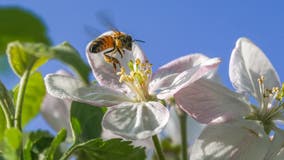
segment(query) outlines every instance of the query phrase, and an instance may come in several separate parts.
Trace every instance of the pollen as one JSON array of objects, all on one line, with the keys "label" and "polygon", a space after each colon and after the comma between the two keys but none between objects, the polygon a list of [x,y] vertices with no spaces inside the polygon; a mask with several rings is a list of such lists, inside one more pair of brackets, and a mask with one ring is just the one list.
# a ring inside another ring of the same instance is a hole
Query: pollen
[{"label": "pollen", "polygon": [[118,73],[116,74],[120,76],[119,82],[122,83],[126,84],[130,90],[131,89],[134,93],[136,93],[137,100],[142,101],[140,100],[145,100],[149,97],[148,88],[149,82],[151,78],[152,72],[152,68],[151,70],[152,65],[147,61],[143,62],[139,59],[135,59],[135,61],[130,60],[128,63],[129,71],[130,72],[126,73],[126,69],[123,67],[120,68],[120,72],[116,72]]}]

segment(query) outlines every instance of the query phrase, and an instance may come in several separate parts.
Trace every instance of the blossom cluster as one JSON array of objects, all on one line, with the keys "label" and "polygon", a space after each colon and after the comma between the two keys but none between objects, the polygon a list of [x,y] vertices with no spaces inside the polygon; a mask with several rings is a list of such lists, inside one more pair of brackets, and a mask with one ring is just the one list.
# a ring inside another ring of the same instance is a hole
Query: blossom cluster
[{"label": "blossom cluster", "polygon": [[[90,53],[87,48],[86,53],[87,58],[97,83],[93,84],[86,84],[76,78],[66,74],[48,74],[45,78],[46,87],[49,94],[65,101],[69,107],[68,101],[78,101],[98,107],[108,107],[102,121],[102,127],[116,135],[132,140],[143,140],[161,133],[165,127],[169,127],[173,118],[170,110],[175,109],[194,119],[198,122],[206,125],[203,131],[190,147],[190,160],[219,159],[283,159],[284,133],[277,123],[284,120],[282,99],[283,93],[277,73],[263,52],[247,38],[239,38],[231,55],[229,70],[230,79],[236,91],[234,92],[228,89],[221,84],[217,74],[218,66],[221,62],[220,58],[210,58],[200,53],[190,54],[172,61],[160,67],[156,71],[152,71],[152,65],[138,45],[133,42],[132,50],[125,50],[124,56],[115,55],[120,65],[115,71],[113,66],[105,61],[103,54]],[[43,114],[47,117],[54,114],[54,107],[51,111],[46,104],[42,109]],[[48,120],[52,123],[54,116]],[[66,115],[68,109],[63,111]],[[102,35],[112,34],[108,32]]]}]

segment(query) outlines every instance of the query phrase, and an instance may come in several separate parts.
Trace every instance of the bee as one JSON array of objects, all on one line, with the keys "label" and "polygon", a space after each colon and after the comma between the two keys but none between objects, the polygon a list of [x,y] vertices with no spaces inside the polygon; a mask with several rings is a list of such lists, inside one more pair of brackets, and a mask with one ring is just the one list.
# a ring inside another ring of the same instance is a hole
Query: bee
[{"label": "bee", "polygon": [[138,40],[133,40],[131,36],[117,30],[113,30],[113,33],[109,34],[111,35],[106,35],[99,37],[91,42],[88,49],[90,53],[92,53],[96,54],[102,52],[103,52],[104,58],[104,60],[108,63],[112,63],[115,71],[117,67],[118,64],[121,69],[121,65],[118,59],[114,57],[117,53],[119,54],[122,59],[124,54],[125,54],[125,50],[133,51],[132,50],[132,42],[136,41]]}]

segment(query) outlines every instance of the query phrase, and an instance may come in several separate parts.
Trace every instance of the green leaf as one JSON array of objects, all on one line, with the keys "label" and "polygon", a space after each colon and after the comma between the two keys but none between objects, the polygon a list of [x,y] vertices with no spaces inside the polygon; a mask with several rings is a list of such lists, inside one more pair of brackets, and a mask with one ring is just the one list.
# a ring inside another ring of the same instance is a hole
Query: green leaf
[{"label": "green leaf", "polygon": [[0,141],[2,140],[4,133],[5,129],[11,127],[13,124],[14,106],[12,99],[8,91],[2,82],[0,80]]},{"label": "green leaf", "polygon": [[0,55],[4,53],[5,53],[6,47],[9,42],[17,40],[24,42],[41,42],[46,44],[50,44],[50,42],[48,38],[46,33],[46,29],[44,25],[39,18],[32,13],[23,9],[16,7],[1,7],[0,10],[0,22],[2,22],[0,26]]},{"label": "green leaf", "polygon": [[6,127],[6,120],[3,112],[1,108],[0,109],[0,142],[1,142],[4,136],[4,134]]},{"label": "green leaf", "polygon": [[22,76],[25,71],[29,70],[34,71],[39,67],[45,63],[50,58],[51,54],[50,52],[52,52],[49,47],[41,43],[21,43],[17,41],[16,42],[12,42],[8,44],[7,51],[6,51],[8,58],[9,63],[14,72],[20,77]]},{"label": "green leaf", "polygon": [[101,108],[100,107],[96,107],[91,105],[77,102],[73,101],[71,107],[71,124],[75,141],[75,143],[84,142],[91,139],[95,138],[100,137],[102,130],[101,123],[103,116],[103,112]]},{"label": "green leaf", "polygon": [[49,133],[45,131],[38,131],[34,132],[31,132],[28,136],[28,138],[24,147],[24,159],[26,160],[30,160],[39,159],[39,157],[44,157],[45,153],[45,152],[51,144],[53,140],[53,136]]},{"label": "green leaf", "polygon": [[59,60],[70,66],[81,78],[82,80],[88,84],[89,83],[88,78],[90,71],[90,67],[84,62],[80,56],[80,55],[76,49],[71,46],[68,42],[64,42],[52,48],[54,54],[54,58]]},{"label": "green leaf", "polygon": [[[31,75],[29,81],[28,81],[24,97],[26,97],[24,99],[22,111],[22,126],[26,125],[28,122],[38,114],[40,110],[41,104],[44,98],[46,92],[45,89],[44,81],[42,76],[41,73],[37,72],[35,72],[35,73]],[[14,91],[14,101],[16,102],[19,87],[16,87]]]},{"label": "green leaf", "polygon": [[[10,94],[2,82],[0,80],[0,106],[2,113],[3,114],[4,114],[6,121],[7,125],[6,123],[5,126],[10,127],[13,125],[13,116],[15,112],[14,107],[14,105],[11,97]],[[0,138],[1,140],[1,136]]]},{"label": "green leaf", "polygon": [[4,141],[4,148],[3,155],[5,159],[12,160],[17,160],[18,158],[17,154],[18,150],[21,145],[22,141],[22,135],[20,131],[18,129],[14,128],[10,128],[5,130]]},{"label": "green leaf", "polygon": [[63,129],[59,131],[57,135],[53,140],[51,143],[50,147],[47,150],[45,156],[45,160],[54,160],[54,156],[60,144],[60,143],[64,142],[65,138],[66,140],[67,133],[66,129]]},{"label": "green leaf", "polygon": [[118,160],[142,160],[146,159],[145,148],[132,146],[130,141],[123,141],[120,139],[113,139],[105,141],[101,139],[94,139],[76,146],[76,153],[78,153],[79,159],[83,159],[79,157],[81,156],[79,155],[89,158],[87,159],[98,160],[113,160],[111,159]]}]

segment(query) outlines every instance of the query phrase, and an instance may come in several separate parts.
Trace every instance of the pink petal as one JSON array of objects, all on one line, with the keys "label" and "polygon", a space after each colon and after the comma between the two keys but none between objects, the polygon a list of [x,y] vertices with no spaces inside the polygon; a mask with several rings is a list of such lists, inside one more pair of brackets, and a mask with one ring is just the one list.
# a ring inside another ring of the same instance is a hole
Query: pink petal
[{"label": "pink petal", "polygon": [[201,79],[176,93],[174,97],[177,104],[187,113],[198,121],[202,123],[218,123],[226,121],[232,119],[241,117],[248,114],[250,110],[248,105],[243,101],[241,96],[231,91],[217,83],[209,80]]},{"label": "pink petal", "polygon": [[197,66],[191,68],[177,75],[173,81],[172,82],[170,86],[162,88],[159,88],[160,92],[160,93],[156,94],[159,99],[167,99],[174,96],[179,90],[186,87],[192,83],[205,76],[208,74],[210,74],[216,70],[220,62],[220,59],[218,58],[212,58]]},{"label": "pink petal", "polygon": [[265,133],[262,126],[255,121],[240,120],[238,121],[233,121],[226,123],[212,125],[208,125],[203,131],[200,136],[192,147],[190,157],[191,160],[210,160],[214,159],[223,160],[263,160],[266,153],[269,148],[270,143],[268,137]]},{"label": "pink petal", "polygon": [[230,61],[229,74],[231,82],[238,92],[243,93],[248,93],[258,99],[262,96],[259,91],[259,88],[257,80],[260,76],[264,76],[265,79],[264,84],[265,88],[271,89],[273,87],[279,87],[280,83],[278,75],[273,66],[269,60],[261,50],[254,44],[249,40],[245,38],[241,38],[236,42],[236,46],[232,52]]},{"label": "pink petal", "polygon": [[[92,43],[91,41],[87,46],[86,49],[86,55],[89,63],[92,69],[94,75],[99,84],[103,86],[107,86],[116,89],[124,88],[125,86],[119,82],[119,77],[116,73],[120,71],[120,69],[118,65],[116,71],[114,71],[113,65],[109,63],[106,63],[103,57],[103,52],[95,54],[89,52],[89,48]],[[135,59],[139,58],[142,62],[146,61],[146,57],[141,49],[137,44],[133,42],[132,45],[132,51],[125,50],[125,53],[122,59],[118,53],[116,53],[114,57],[118,59],[123,67],[128,71],[128,62],[131,60],[135,61]],[[112,31],[105,33],[98,37],[100,37],[107,35],[112,34]]]},{"label": "pink petal", "polygon": [[199,53],[195,54],[191,54],[186,56],[181,57],[170,62],[162,66],[153,74],[151,83],[149,88],[151,89],[150,92],[155,92],[157,89],[165,87],[170,85],[179,74],[187,70],[199,65],[204,62],[208,60],[209,58],[202,54],[197,54]]}]

